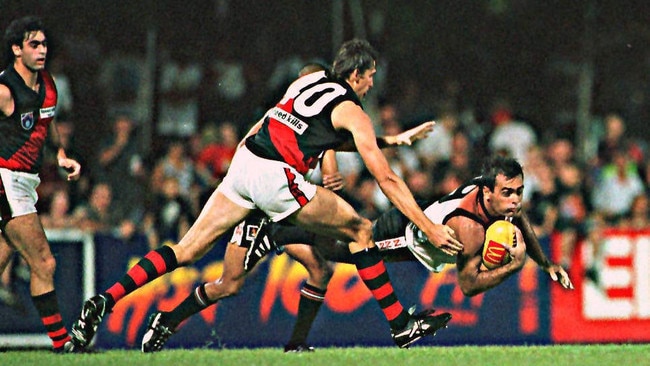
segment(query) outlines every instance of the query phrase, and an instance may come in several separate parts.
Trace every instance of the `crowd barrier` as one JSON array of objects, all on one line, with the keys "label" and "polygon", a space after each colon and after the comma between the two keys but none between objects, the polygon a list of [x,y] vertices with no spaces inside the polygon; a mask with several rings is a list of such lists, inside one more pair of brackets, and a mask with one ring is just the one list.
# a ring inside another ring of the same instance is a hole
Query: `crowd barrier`
[{"label": "crowd barrier", "polygon": [[[598,285],[583,278],[585,252],[578,252],[570,271],[576,290],[564,290],[529,260],[523,270],[493,290],[471,298],[465,297],[457,285],[455,266],[448,266],[442,273],[432,274],[416,263],[388,263],[387,267],[397,293],[405,307],[416,305],[418,309],[433,308],[454,314],[449,327],[417,343],[424,345],[595,343],[612,342],[650,342],[650,230],[632,231],[608,230],[600,266],[602,279]],[[307,275],[305,270],[286,255],[270,255],[252,272],[238,297],[223,300],[184,322],[168,344],[169,348],[214,347],[280,347],[288,340],[296,315],[300,288]],[[83,300],[98,290],[106,289],[147,252],[146,239],[138,238],[126,243],[108,236],[97,235],[93,237],[79,232],[47,232],[57,259],[56,284],[64,320],[70,323],[77,315]],[[201,261],[162,277],[123,299],[105,319],[98,332],[95,345],[99,348],[138,348],[148,317],[155,309],[169,310],[187,296],[198,283],[219,279],[223,266],[224,243],[219,243]],[[323,305],[308,339],[314,346],[393,346],[388,326],[377,304],[358,277],[354,266],[338,263]],[[24,315],[0,304],[0,346],[23,346],[50,345],[32,304],[28,303]],[[555,253],[559,253],[557,239],[544,244]],[[19,294],[29,303],[27,287],[25,283]]]}]

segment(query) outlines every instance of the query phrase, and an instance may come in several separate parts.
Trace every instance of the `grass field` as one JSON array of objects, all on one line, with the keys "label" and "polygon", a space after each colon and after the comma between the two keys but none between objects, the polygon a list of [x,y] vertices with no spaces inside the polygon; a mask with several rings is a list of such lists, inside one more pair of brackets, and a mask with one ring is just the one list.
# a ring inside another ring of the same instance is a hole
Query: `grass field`
[{"label": "grass field", "polygon": [[6,350],[0,353],[0,366],[65,366],[88,365],[101,366],[142,365],[170,366],[189,365],[193,366],[210,365],[228,366],[269,365],[296,366],[300,365],[319,366],[349,365],[354,366],[370,365],[374,366],[445,365],[466,365],[525,366],[548,365],[558,366],[571,365],[581,366],[592,365],[637,366],[650,365],[650,344],[618,345],[603,345],[518,346],[467,346],[445,347],[415,347],[405,350],[390,347],[374,348],[320,348],[309,354],[284,354],[281,349],[270,348],[252,349],[216,349],[168,350],[154,354],[143,354],[136,350],[120,350],[100,351],[89,354],[73,354],[57,355],[45,350],[26,351],[22,350]]}]

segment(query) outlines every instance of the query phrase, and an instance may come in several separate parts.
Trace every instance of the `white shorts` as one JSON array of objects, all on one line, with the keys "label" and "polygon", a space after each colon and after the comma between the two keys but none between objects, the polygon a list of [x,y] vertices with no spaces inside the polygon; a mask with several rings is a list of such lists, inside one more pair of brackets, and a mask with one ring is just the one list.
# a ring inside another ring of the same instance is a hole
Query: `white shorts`
[{"label": "white shorts", "polygon": [[235,203],[245,208],[252,209],[258,208],[265,212],[274,222],[284,219],[308,203],[314,196],[316,192],[316,185],[305,180],[304,176],[287,164],[283,162],[261,158],[255,155],[244,146],[237,150],[226,175],[217,190],[223,194]]},{"label": "white shorts", "polygon": [[[36,208],[36,204],[38,197],[36,189],[40,182],[38,174],[14,171],[4,168],[0,168],[0,179],[2,187],[4,191],[0,196],[0,220],[21,216],[37,212]],[[7,207],[9,212],[4,212]]]}]

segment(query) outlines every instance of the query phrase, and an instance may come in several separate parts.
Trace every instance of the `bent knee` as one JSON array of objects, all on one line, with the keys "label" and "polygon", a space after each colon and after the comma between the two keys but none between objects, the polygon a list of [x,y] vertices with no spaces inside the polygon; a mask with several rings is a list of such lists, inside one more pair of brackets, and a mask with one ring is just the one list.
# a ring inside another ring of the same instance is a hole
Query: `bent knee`
[{"label": "bent knee", "polygon": [[45,279],[53,278],[56,268],[56,259],[52,256],[47,256],[31,261],[27,261],[30,268],[31,274],[40,278]]},{"label": "bent knee", "polygon": [[353,240],[359,244],[365,246],[369,246],[372,242],[372,223],[369,219],[359,216],[354,223],[354,235]]}]

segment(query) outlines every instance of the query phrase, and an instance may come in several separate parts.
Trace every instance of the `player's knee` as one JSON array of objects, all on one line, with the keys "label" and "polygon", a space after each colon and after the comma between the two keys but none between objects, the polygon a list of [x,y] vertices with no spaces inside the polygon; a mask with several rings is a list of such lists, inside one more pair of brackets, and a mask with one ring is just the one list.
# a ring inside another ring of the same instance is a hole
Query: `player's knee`
[{"label": "player's knee", "polygon": [[224,297],[229,297],[238,295],[242,287],[243,287],[244,281],[243,279],[231,279],[225,278],[227,279],[222,279],[222,282]]},{"label": "player's knee", "polygon": [[201,258],[200,253],[193,251],[188,246],[176,245],[172,247],[174,251],[178,265],[183,266],[191,264],[195,262]]},{"label": "player's knee", "polygon": [[315,284],[321,288],[326,288],[332,277],[334,272],[332,265],[326,262],[323,262],[318,265],[308,269],[309,274],[310,278],[310,282]]},{"label": "player's knee", "polygon": [[354,241],[362,245],[366,245],[372,243],[372,222],[368,219],[360,216],[354,221],[355,236]]},{"label": "player's knee", "polygon": [[54,275],[56,268],[56,259],[52,256],[48,256],[40,258],[34,262],[28,262],[30,269],[31,273],[41,279],[46,280],[52,279]]}]

